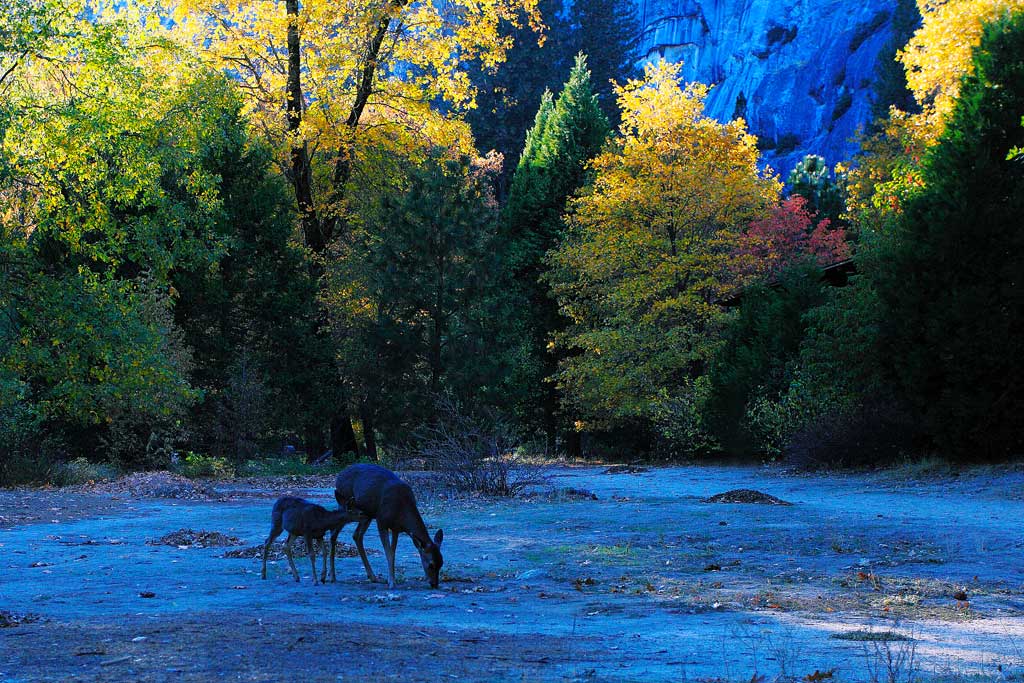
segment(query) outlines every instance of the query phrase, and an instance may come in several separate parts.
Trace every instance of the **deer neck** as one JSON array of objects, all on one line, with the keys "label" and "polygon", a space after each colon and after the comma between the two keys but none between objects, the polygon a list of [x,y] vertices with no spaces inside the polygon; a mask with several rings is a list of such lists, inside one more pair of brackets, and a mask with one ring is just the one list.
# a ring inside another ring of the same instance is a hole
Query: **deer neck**
[{"label": "deer neck", "polygon": [[400,519],[402,529],[411,536],[417,546],[429,546],[432,542],[425,524],[414,502],[403,510]]}]

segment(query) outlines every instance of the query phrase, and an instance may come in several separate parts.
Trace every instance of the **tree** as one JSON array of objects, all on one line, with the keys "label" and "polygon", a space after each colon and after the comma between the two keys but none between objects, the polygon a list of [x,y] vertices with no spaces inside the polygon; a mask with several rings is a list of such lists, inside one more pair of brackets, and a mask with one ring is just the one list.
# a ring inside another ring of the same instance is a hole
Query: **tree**
[{"label": "tree", "polygon": [[1011,13],[1017,5],[1013,0],[960,0],[953,2],[934,2],[930,0],[917,0],[923,23],[897,57],[905,69],[907,84],[922,111],[911,118],[918,135],[930,143],[934,142],[942,132],[945,121],[957,100],[962,77],[973,70],[972,52],[978,45],[985,25]]},{"label": "tree", "polygon": [[879,293],[886,307],[885,345],[891,351],[891,370],[939,449],[967,458],[997,457],[1020,451],[1024,438],[1019,417],[1024,405],[1024,361],[1016,344],[1024,332],[1024,290],[1020,285],[1019,266],[1024,244],[1018,221],[1024,210],[1024,171],[1006,156],[1024,142],[1019,113],[1024,110],[1024,12],[1017,10],[986,26],[943,133],[924,161],[922,190],[910,201],[897,223],[891,239],[894,253],[890,266],[879,274]]},{"label": "tree", "polygon": [[318,341],[313,325],[316,289],[308,271],[305,253],[295,241],[291,196],[281,177],[273,172],[271,155],[265,143],[250,139],[247,123],[241,116],[242,101],[233,85],[222,74],[207,74],[190,86],[199,98],[203,90],[225,90],[225,104],[218,126],[225,144],[206,152],[202,162],[207,171],[217,176],[221,207],[212,230],[225,246],[215,268],[179,269],[173,274],[173,284],[178,294],[173,313],[193,354],[192,384],[203,391],[203,398],[192,411],[190,447],[234,459],[252,458],[260,447],[289,434],[303,434],[324,410],[312,388],[318,384],[312,369],[331,360],[330,350]]},{"label": "tree", "polygon": [[187,79],[153,78],[163,60],[179,59],[172,44],[143,34],[137,16],[126,10],[125,15],[83,17],[84,8],[71,4],[49,7],[45,35],[13,62],[5,83],[0,228],[4,257],[12,265],[8,289],[1,295],[6,320],[0,328],[0,362],[22,401],[32,408],[41,430],[68,437],[71,450],[93,456],[106,443],[112,457],[139,464],[153,439],[173,433],[196,393],[188,382],[190,355],[172,319],[173,292],[169,281],[176,268],[212,268],[224,247],[210,229],[220,209],[216,178],[202,163],[222,142],[219,125],[224,91],[191,86]]},{"label": "tree", "polygon": [[[425,159],[402,162],[403,174],[386,173],[392,184],[360,200],[358,221],[332,269],[329,306],[335,324],[338,360],[345,376],[352,379],[351,391],[358,400],[363,431],[372,454],[376,447],[375,434],[381,434],[392,446],[402,442],[419,422],[427,422],[436,400],[446,392],[471,405],[498,403],[502,382],[510,371],[500,345],[495,344],[496,328],[502,318],[490,310],[500,278],[496,227],[497,207],[489,187],[501,163],[497,157],[472,160],[446,150],[432,150]],[[381,163],[396,163],[393,155],[382,155]]]},{"label": "tree", "polygon": [[[509,28],[513,43],[507,52],[505,61],[489,69],[479,69],[469,76],[477,90],[476,106],[467,112],[466,119],[471,127],[479,150],[494,150],[500,153],[505,161],[497,186],[499,200],[503,201],[507,196],[512,173],[517,167],[523,139],[533,122],[535,109],[547,89],[553,88],[560,82],[569,66],[571,54],[568,42],[558,39],[539,39],[531,27],[524,25],[518,28]],[[566,36],[570,29],[562,17],[562,0],[539,0],[538,8],[543,17],[549,35]]]},{"label": "tree", "polygon": [[[472,106],[474,90],[462,66],[474,61],[491,68],[503,60],[512,41],[498,29],[504,25],[519,26],[523,18],[538,29],[537,0],[457,0],[447,3],[411,3],[406,0],[357,0],[339,11],[337,4],[323,0],[286,0],[283,14],[277,4],[248,0],[236,4],[217,0],[183,0],[176,13],[177,30],[189,36],[197,50],[217,66],[231,71],[249,97],[249,109],[258,125],[279,151],[281,166],[293,187],[305,243],[314,255],[313,275],[318,278],[336,240],[346,231],[353,173],[363,135],[383,133],[411,147],[423,137],[442,147],[457,147],[465,154],[473,147],[467,129],[456,117],[443,114]],[[350,402],[336,384],[330,401],[339,407],[330,420],[332,446],[336,454],[359,450],[349,415]],[[331,368],[322,368],[324,378],[335,376]]]},{"label": "tree", "polygon": [[609,125],[592,92],[586,56],[577,56],[568,80],[556,101],[545,92],[533,126],[527,134],[522,155],[516,169],[504,215],[508,268],[516,285],[513,295],[518,302],[516,318],[528,340],[529,355],[520,371],[525,394],[518,410],[527,423],[539,423],[545,435],[547,453],[554,454],[561,402],[551,378],[557,369],[558,355],[549,342],[565,326],[547,285],[540,280],[547,270],[544,261],[545,255],[560,244],[565,232],[562,218],[568,198],[585,183],[585,163],[599,152],[609,133]]},{"label": "tree", "polygon": [[617,144],[591,161],[595,182],[571,204],[569,237],[548,257],[553,272],[548,276],[562,311],[572,323],[559,342],[568,355],[559,368],[558,383],[588,426],[605,426],[632,418],[651,420],[703,374],[718,344],[726,315],[716,303],[735,285],[729,266],[742,228],[776,202],[781,187],[777,179],[758,171],[755,139],[747,133],[741,120],[721,124],[702,114],[707,85],[678,85],[679,66],[662,63],[646,68],[645,77],[616,88],[623,122]]},{"label": "tree", "polygon": [[701,409],[707,413],[707,422],[723,451],[733,456],[778,455],[778,445],[756,410],[770,401],[777,403],[792,384],[797,359],[809,324],[804,314],[825,302],[825,293],[819,269],[808,263],[795,263],[776,273],[776,284],[773,288],[760,283],[744,290],[737,317],[730,323],[724,335],[724,342],[715,355],[710,367],[708,399]]},{"label": "tree", "polygon": [[811,212],[834,223],[838,222],[845,211],[845,198],[842,189],[836,181],[823,157],[810,154],[804,157],[790,173],[787,182],[793,195],[797,195],[805,199]]},{"label": "tree", "polygon": [[637,46],[642,31],[636,11],[636,4],[630,0],[588,0],[573,2],[569,14],[571,33],[570,42],[575,53],[587,54],[592,76],[593,90],[602,109],[610,120],[616,121],[617,114],[614,84],[636,76],[639,57]]},{"label": "tree", "polygon": [[768,216],[753,221],[738,243],[736,263],[741,272],[747,272],[771,278],[776,277],[783,271],[801,262],[812,262],[824,267],[849,258],[850,250],[841,228],[833,228],[830,219],[819,220],[809,209],[807,201],[802,196],[794,196],[773,208]]}]

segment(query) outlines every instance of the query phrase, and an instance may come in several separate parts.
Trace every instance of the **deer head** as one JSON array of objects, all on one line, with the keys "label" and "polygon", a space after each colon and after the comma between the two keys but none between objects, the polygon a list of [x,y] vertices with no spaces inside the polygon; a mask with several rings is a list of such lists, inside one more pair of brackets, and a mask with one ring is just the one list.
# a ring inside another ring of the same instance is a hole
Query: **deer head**
[{"label": "deer head", "polygon": [[420,555],[423,568],[431,588],[438,588],[439,582],[439,575],[443,562],[440,546],[443,540],[443,530],[439,529],[435,535],[433,541],[425,544],[422,544],[414,538],[414,542]]}]

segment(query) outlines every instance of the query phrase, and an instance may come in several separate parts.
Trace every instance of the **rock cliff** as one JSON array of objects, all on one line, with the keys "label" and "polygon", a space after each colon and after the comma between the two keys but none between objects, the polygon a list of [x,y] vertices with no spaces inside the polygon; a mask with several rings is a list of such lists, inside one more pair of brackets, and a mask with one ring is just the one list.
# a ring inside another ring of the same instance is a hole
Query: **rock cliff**
[{"label": "rock cliff", "polygon": [[872,90],[879,53],[891,37],[896,0],[868,0],[859,3],[846,0],[635,0],[642,29],[639,46],[644,61],[664,59],[684,63],[683,78],[713,84],[707,103],[707,113],[723,121],[741,115],[761,141],[767,163],[785,176],[805,153],[822,154],[830,164],[849,158],[857,148],[852,136],[870,119]]}]

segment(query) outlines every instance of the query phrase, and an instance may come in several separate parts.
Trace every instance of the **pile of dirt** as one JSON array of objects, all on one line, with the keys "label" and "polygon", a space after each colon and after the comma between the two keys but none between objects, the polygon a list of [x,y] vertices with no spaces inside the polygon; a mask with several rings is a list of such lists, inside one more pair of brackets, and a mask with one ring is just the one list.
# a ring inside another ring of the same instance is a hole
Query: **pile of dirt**
[{"label": "pile of dirt", "polygon": [[195,531],[189,528],[180,530],[167,534],[159,539],[146,541],[147,545],[167,545],[180,548],[187,547],[196,547],[203,548],[237,546],[243,543],[239,538],[223,534],[219,532]]},{"label": "pile of dirt", "polygon": [[285,495],[306,496],[311,489],[333,489],[336,475],[328,473],[323,474],[250,476],[234,478],[222,483],[222,488],[229,497],[261,497],[274,498]]},{"label": "pile of dirt", "polygon": [[40,621],[40,615],[31,613],[16,613],[4,610],[0,610],[0,628],[16,627],[22,624],[30,624]]},{"label": "pile of dirt", "polygon": [[[264,546],[260,545],[230,550],[224,553],[221,557],[235,559],[262,559]],[[336,549],[336,557],[341,558],[358,557],[358,549],[353,545],[338,542]],[[268,559],[273,560],[282,560],[286,558],[283,543],[276,543],[269,548]],[[295,540],[292,545],[292,551],[293,557],[307,557],[304,540]],[[366,549],[367,555],[380,554],[376,550]]]},{"label": "pile of dirt", "polygon": [[604,470],[603,474],[632,474],[648,472],[649,468],[637,465],[629,464],[619,464],[617,465],[613,465]]},{"label": "pile of dirt", "polygon": [[717,494],[703,500],[706,503],[741,503],[775,505],[790,506],[793,504],[783,500],[769,494],[754,490],[748,489],[737,489]]},{"label": "pile of dirt", "polygon": [[134,473],[121,477],[113,481],[101,482],[83,487],[91,492],[115,495],[126,495],[143,498],[170,498],[192,500],[204,500],[219,497],[211,487],[203,483],[194,481],[168,471]]}]

